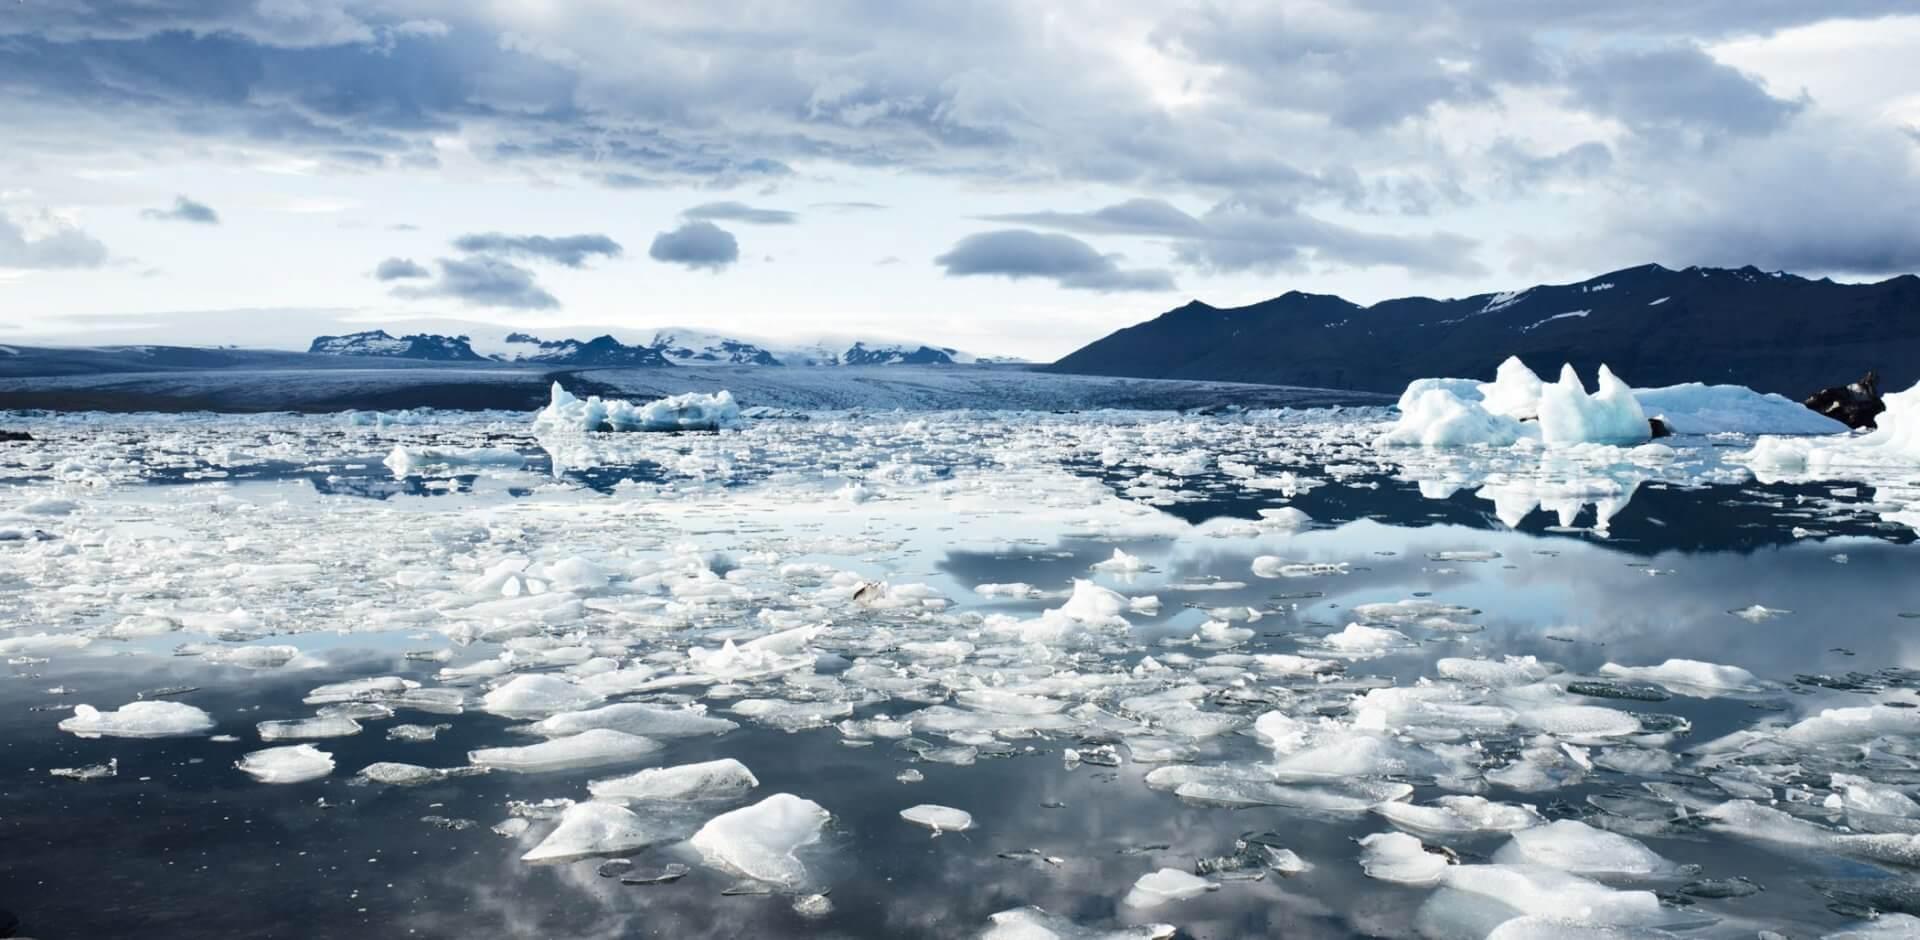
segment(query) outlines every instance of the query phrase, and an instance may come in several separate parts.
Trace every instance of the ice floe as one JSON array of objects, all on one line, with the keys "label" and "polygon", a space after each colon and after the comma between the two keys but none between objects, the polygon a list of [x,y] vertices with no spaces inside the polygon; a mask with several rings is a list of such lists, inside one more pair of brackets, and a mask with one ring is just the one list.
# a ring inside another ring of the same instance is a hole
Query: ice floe
[{"label": "ice floe", "polygon": [[113,711],[104,712],[85,704],[75,706],[73,715],[59,722],[59,729],[82,737],[107,737],[150,738],[195,735],[207,732],[215,726],[215,721],[206,711],[185,703],[161,700],[131,702]]},{"label": "ice floe", "polygon": [[333,771],[335,764],[331,753],[320,750],[309,744],[301,744],[268,748],[247,753],[234,766],[265,784],[288,784],[304,782],[325,777]]},{"label": "ice floe", "polygon": [[702,827],[688,842],[712,865],[750,878],[792,888],[807,882],[808,869],[795,852],[818,841],[831,815],[816,802],[781,792],[752,805],[717,816]]}]

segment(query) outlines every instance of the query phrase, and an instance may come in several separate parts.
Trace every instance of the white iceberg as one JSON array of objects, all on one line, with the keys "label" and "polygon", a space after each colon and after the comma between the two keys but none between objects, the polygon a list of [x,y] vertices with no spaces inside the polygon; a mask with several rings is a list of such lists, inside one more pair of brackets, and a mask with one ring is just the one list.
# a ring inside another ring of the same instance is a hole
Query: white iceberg
[{"label": "white iceberg", "polygon": [[235,763],[235,767],[264,783],[275,784],[299,783],[324,777],[331,773],[335,765],[331,754],[320,750],[309,744],[301,744],[269,748],[248,753]]},{"label": "white iceberg", "polygon": [[1660,418],[1675,434],[1699,434],[1722,433],[1809,435],[1846,433],[1847,426],[1779,394],[1761,393],[1743,386],[1688,383],[1657,388],[1635,389],[1633,394],[1649,417]]},{"label": "white iceberg", "polygon": [[656,738],[687,737],[721,734],[737,728],[738,724],[730,720],[707,715],[702,706],[672,707],[641,703],[617,703],[589,710],[560,712],[530,725],[527,730],[547,737],[562,737],[597,728],[602,728]]},{"label": "white iceberg", "polygon": [[535,773],[629,762],[651,755],[663,746],[652,739],[607,729],[591,729],[578,734],[527,746],[486,748],[469,751],[469,760],[473,765],[514,772]]},{"label": "white iceberg", "polygon": [[1431,885],[1441,880],[1451,863],[1446,855],[1430,852],[1419,839],[1399,832],[1374,833],[1358,840],[1362,848],[1360,863],[1366,876],[1380,880],[1413,885]]},{"label": "white iceberg", "polygon": [[94,738],[103,737],[150,738],[201,734],[212,729],[216,722],[207,712],[192,705],[170,701],[136,701],[128,704],[115,711],[103,712],[89,705],[77,705],[72,716],[59,722],[58,729],[83,737]]},{"label": "white iceberg", "polygon": [[1920,464],[1920,383],[1905,391],[1884,396],[1886,410],[1875,418],[1877,429],[1865,434],[1838,434],[1814,438],[1761,437],[1750,451],[1734,455],[1734,459],[1751,467],[1765,480],[1778,477],[1828,479],[1853,479],[1871,476],[1876,471],[1909,469]]},{"label": "white iceberg", "polygon": [[807,877],[806,867],[795,854],[798,849],[816,842],[831,814],[814,802],[781,792],[752,805],[723,814],[706,823],[688,842],[709,864],[750,878],[789,887],[801,885]]},{"label": "white iceberg", "polygon": [[1595,877],[1649,877],[1670,874],[1678,870],[1675,865],[1634,839],[1612,832],[1594,828],[1576,820],[1564,819],[1515,832],[1511,841],[1493,855],[1492,860],[1499,864],[1541,865],[1577,874]]},{"label": "white iceberg", "polygon": [[595,856],[631,852],[665,840],[668,836],[657,826],[651,826],[642,817],[619,805],[590,801],[574,804],[566,809],[559,824],[543,841],[520,857],[525,862],[560,862]]},{"label": "white iceberg", "polygon": [[483,709],[491,713],[511,717],[523,717],[573,711],[603,702],[603,697],[576,684],[552,675],[520,675],[483,696]]},{"label": "white iceberg", "polygon": [[660,768],[651,768],[626,776],[589,782],[589,792],[599,799],[675,800],[680,801],[733,799],[742,796],[758,785],[759,781],[743,763],[731,758]]},{"label": "white iceberg", "polygon": [[739,406],[730,391],[723,390],[713,394],[690,393],[666,397],[642,404],[616,399],[604,400],[597,396],[581,399],[564,390],[556,381],[550,391],[550,403],[534,416],[535,431],[662,431],[717,430],[742,426],[744,420]]},{"label": "white iceberg", "polygon": [[1173,901],[1185,900],[1218,889],[1218,884],[1187,872],[1172,868],[1163,868],[1139,878],[1121,901],[1124,906],[1137,909],[1151,908]]},{"label": "white iceberg", "polygon": [[957,832],[973,828],[973,819],[971,814],[963,810],[934,804],[920,804],[900,811],[901,818],[911,823],[931,829],[936,836],[944,832]]},{"label": "white iceberg", "polygon": [[1599,366],[1597,391],[1589,395],[1571,365],[1564,365],[1558,381],[1542,389],[1539,405],[1539,427],[1542,441],[1551,445],[1590,443],[1619,444],[1636,444],[1650,439],[1651,429],[1644,412],[1631,390],[1604,365]]}]

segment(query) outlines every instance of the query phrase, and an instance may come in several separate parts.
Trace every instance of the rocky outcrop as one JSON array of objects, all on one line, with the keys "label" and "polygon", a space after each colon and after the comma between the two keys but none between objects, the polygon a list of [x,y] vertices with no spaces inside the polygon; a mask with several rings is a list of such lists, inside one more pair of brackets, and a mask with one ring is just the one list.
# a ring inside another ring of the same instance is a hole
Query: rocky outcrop
[{"label": "rocky outcrop", "polygon": [[0,443],[19,442],[31,442],[35,439],[27,432],[13,431],[0,429]]},{"label": "rocky outcrop", "polygon": [[1859,381],[1843,386],[1828,387],[1804,399],[1803,403],[1810,409],[1839,421],[1854,429],[1875,428],[1875,418],[1887,409],[1879,390],[1879,378],[1876,371],[1869,370]]}]

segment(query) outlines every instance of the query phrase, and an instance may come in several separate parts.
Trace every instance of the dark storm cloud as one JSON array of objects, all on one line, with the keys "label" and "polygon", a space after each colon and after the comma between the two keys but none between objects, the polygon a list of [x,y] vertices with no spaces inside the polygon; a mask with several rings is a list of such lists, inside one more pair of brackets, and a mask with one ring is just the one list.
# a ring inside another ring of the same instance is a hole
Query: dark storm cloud
[{"label": "dark storm cloud", "polygon": [[409,299],[449,298],[471,306],[532,310],[557,308],[560,304],[556,298],[538,285],[531,271],[496,257],[478,256],[464,259],[437,259],[440,276],[428,285],[395,287],[392,292],[396,296]]},{"label": "dark storm cloud", "polygon": [[1774,97],[1754,78],[1715,60],[1695,46],[1615,53],[1579,66],[1570,73],[1568,83],[1574,100],[1593,113],[1614,117],[1637,130],[1670,130],[1753,135],[1771,133],[1803,109],[1806,103]]},{"label": "dark storm cloud", "polygon": [[493,232],[464,235],[454,241],[454,247],[463,252],[547,261],[574,268],[582,267],[591,257],[600,256],[611,258],[620,256],[623,250],[620,244],[604,234],[587,234],[559,237],[531,235],[514,235]]},{"label": "dark storm cloud", "polygon": [[703,269],[719,271],[738,260],[739,250],[737,241],[731,233],[709,222],[703,221],[690,221],[674,230],[657,234],[650,246],[649,256],[658,262],[678,264],[694,270]]},{"label": "dark storm cloud", "polygon": [[44,215],[30,221],[34,231],[29,233],[29,225],[16,221],[0,208],[0,269],[53,269],[98,268],[108,260],[107,246],[80,229],[52,216]]},{"label": "dark storm cloud", "polygon": [[423,266],[409,259],[393,257],[381,261],[374,270],[373,275],[377,280],[384,281],[425,278],[430,276],[430,272]]},{"label": "dark storm cloud", "polygon": [[1001,276],[1013,279],[1035,278],[1049,280],[1064,288],[1105,292],[1174,290],[1172,275],[1160,270],[1130,270],[1120,268],[1115,256],[1101,254],[1087,243],[1067,235],[1008,229],[968,235],[934,260],[951,277],[974,276]]},{"label": "dark storm cloud", "polygon": [[167,209],[146,209],[141,212],[141,217],[153,220],[186,222],[200,224],[217,224],[221,221],[218,213],[211,207],[183,196],[177,196],[173,205]]},{"label": "dark storm cloud", "polygon": [[798,220],[798,215],[791,211],[753,207],[737,201],[723,201],[701,204],[685,210],[682,214],[688,219],[716,221],[731,221],[749,224],[772,225],[792,224]]}]

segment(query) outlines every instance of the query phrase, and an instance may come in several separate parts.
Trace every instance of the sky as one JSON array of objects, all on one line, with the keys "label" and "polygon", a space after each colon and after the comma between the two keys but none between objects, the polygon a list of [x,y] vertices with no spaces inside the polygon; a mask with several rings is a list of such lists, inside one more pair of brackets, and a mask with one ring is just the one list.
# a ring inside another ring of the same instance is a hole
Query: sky
[{"label": "sky", "polygon": [[1741,266],[1865,281],[1920,269],[1920,15],[1910,0],[1317,0],[710,3],[506,0],[5,0],[0,26],[0,342],[103,337],[134,328],[181,343],[284,344],[345,325],[467,320],[559,334],[589,324],[634,331],[674,325],[779,340],[826,334],[900,338],[1046,360],[1195,298],[1228,307],[1302,289],[1367,302],[1411,294],[1448,297],[1574,280],[1637,264]]}]

